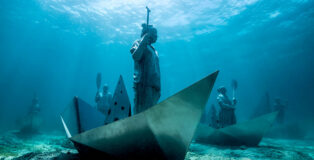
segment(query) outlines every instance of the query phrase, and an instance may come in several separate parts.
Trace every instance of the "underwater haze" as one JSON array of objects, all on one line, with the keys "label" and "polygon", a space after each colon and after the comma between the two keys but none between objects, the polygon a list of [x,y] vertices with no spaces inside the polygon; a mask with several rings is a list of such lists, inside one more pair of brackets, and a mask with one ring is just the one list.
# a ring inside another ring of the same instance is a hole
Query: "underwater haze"
[{"label": "underwater haze", "polygon": [[146,6],[151,7],[150,22],[158,31],[158,39],[154,46],[160,55],[161,85],[161,101],[216,70],[220,71],[206,110],[214,103],[218,109],[216,99],[218,86],[225,85],[231,95],[231,88],[230,83],[234,79],[238,80],[236,116],[239,122],[249,119],[257,106],[261,97],[268,91],[271,98],[271,105],[277,96],[287,105],[285,120],[289,122],[296,123],[308,133],[313,133],[314,107],[314,0],[204,0],[200,1],[190,0],[177,1],[169,0],[48,0],[0,0],[0,132],[18,128],[16,121],[25,114],[31,104],[34,92],[38,95],[44,121],[43,130],[62,130],[62,125],[59,116],[75,95],[96,106],[94,99],[97,90],[95,79],[98,72],[102,73],[103,82],[108,84],[110,92],[113,93],[120,74],[124,79],[129,97],[133,107],[133,61],[129,50],[136,39],[140,38],[141,24],[146,22]]}]

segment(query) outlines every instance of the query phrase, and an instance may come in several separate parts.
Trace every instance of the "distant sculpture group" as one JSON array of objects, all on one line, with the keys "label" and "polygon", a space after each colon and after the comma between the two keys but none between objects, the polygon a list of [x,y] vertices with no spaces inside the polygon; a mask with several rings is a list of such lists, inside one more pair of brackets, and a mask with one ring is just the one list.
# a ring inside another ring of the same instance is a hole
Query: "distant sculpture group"
[{"label": "distant sculpture group", "polygon": [[[235,112],[237,101],[235,97],[231,100],[229,98],[226,93],[227,93],[227,89],[223,86],[217,89],[218,92],[217,101],[220,109],[219,110],[218,117],[217,115],[216,106],[212,104],[210,108],[209,114],[210,118],[210,126],[214,128],[223,128],[237,123],[237,120]],[[270,106],[269,98],[269,94],[267,92],[263,97],[260,103],[253,114],[254,115],[250,118],[254,118],[271,112],[278,111],[277,122],[279,124],[284,124],[286,106],[282,104],[280,99],[279,98],[275,98],[273,107]]]}]

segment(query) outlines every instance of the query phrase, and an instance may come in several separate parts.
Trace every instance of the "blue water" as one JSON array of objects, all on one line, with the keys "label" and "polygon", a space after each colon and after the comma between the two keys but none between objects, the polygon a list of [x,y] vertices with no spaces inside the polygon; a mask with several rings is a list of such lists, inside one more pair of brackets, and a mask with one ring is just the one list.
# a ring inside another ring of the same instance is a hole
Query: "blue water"
[{"label": "blue water", "polygon": [[95,79],[97,72],[102,72],[103,78],[112,93],[121,73],[124,78],[128,93],[132,104],[134,95],[132,87],[133,61],[129,51],[133,41],[139,38],[141,30],[140,26],[146,19],[146,4],[151,8],[150,22],[158,29],[158,40],[154,45],[160,56],[162,92],[161,100],[166,98],[212,72],[216,70],[221,70],[208,104],[216,103],[217,87],[225,85],[231,94],[230,84],[232,79],[237,79],[239,86],[236,94],[239,101],[236,112],[239,121],[249,118],[261,97],[268,90],[273,103],[273,98],[280,97],[288,106],[286,120],[291,121],[304,120],[308,122],[313,120],[314,110],[313,102],[314,96],[314,1],[310,0],[213,0],[194,1],[190,0],[181,1],[159,0],[148,1],[142,0],[137,1],[107,0],[1,0],[0,5],[0,131],[17,128],[15,120],[24,115],[30,105],[34,91],[38,95],[42,111],[41,112],[45,117],[45,130],[63,129],[58,116],[76,94],[93,105],[96,91]]}]

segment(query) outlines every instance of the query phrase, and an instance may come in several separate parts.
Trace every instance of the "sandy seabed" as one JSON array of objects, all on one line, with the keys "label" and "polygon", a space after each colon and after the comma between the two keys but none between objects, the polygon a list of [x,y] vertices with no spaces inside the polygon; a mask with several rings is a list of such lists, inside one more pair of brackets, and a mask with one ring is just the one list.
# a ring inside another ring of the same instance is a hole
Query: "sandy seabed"
[{"label": "sandy seabed", "polygon": [[[250,160],[267,159],[271,160],[278,159],[307,160],[314,160],[314,140],[292,140],[280,139],[264,138],[258,147],[248,147],[244,146],[238,147],[226,147],[204,144],[192,143],[186,156],[185,160],[237,160]],[[0,135],[0,160],[41,160],[45,159],[62,160],[74,160],[79,159],[78,153],[71,142],[67,139],[63,133],[58,133],[40,134],[33,136],[25,136],[17,132],[19,131],[11,131],[4,134]]]}]

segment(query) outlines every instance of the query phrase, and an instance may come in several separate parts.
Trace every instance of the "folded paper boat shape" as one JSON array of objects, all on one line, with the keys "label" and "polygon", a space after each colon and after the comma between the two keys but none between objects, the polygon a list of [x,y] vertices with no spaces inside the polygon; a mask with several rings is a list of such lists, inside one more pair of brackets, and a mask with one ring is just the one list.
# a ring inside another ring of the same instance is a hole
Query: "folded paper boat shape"
[{"label": "folded paper boat shape", "polygon": [[195,135],[195,141],[202,143],[214,144],[218,145],[239,146],[243,145],[250,146],[257,146],[262,139],[264,135],[270,128],[274,122],[277,116],[278,112],[271,112],[273,113],[266,114],[245,122],[229,126],[224,128],[216,129],[206,125],[202,124],[199,125],[197,131]]},{"label": "folded paper boat shape", "polygon": [[[181,160],[185,158],[185,155],[191,142],[209,96],[218,74],[218,71],[217,71],[170,97],[158,104],[145,111],[130,117],[116,121],[112,123],[87,130],[78,131],[77,127],[73,129],[69,129],[67,119],[61,117],[63,124],[69,138],[75,145],[81,155],[88,157],[96,157],[100,156],[104,158],[115,159],[169,159],[173,160],[177,159]],[[97,120],[91,120],[95,122],[89,122],[94,126],[97,124]],[[71,123],[74,125],[81,126],[76,123]],[[89,112],[94,116],[97,114]],[[72,117],[72,121],[76,121]]]}]

